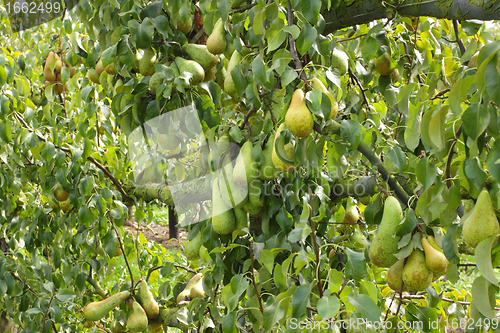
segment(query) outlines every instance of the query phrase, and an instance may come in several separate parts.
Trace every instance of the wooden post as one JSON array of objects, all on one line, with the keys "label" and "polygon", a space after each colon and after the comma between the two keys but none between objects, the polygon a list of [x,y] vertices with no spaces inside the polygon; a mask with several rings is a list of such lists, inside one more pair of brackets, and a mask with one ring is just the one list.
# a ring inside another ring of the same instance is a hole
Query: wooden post
[{"label": "wooden post", "polygon": [[169,215],[169,239],[174,239],[172,238],[178,239],[178,230],[176,227],[178,220],[173,206],[169,205],[168,207]]}]

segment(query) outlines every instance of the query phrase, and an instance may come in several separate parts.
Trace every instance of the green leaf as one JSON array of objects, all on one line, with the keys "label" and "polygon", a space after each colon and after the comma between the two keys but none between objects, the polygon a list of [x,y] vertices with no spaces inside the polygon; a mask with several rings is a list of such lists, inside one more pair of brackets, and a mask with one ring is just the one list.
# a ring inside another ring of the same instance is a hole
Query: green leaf
[{"label": "green leaf", "polygon": [[274,257],[273,253],[269,250],[267,249],[263,249],[261,255],[259,259],[259,262],[265,266],[269,272],[273,272],[274,261]]},{"label": "green leaf", "polygon": [[472,159],[466,159],[463,164],[464,173],[469,183],[477,188],[479,188],[483,185],[487,178],[487,176],[482,167],[478,158]]},{"label": "green leaf", "polygon": [[371,322],[376,322],[380,320],[380,310],[378,307],[368,295],[362,294],[355,295],[348,295],[348,301],[362,316],[364,318]]},{"label": "green leaf", "polygon": [[498,280],[495,275],[492,264],[491,252],[493,243],[497,240],[497,235],[493,235],[488,237],[479,243],[475,249],[474,254],[476,264],[481,275],[487,280],[494,285],[499,286]]},{"label": "green leaf", "polygon": [[498,105],[500,105],[500,75],[498,69],[500,59],[497,52],[490,62],[486,64],[484,75],[485,84],[485,88],[487,93],[491,100],[492,100]]},{"label": "green leaf", "polygon": [[279,48],[286,38],[287,34],[283,29],[285,25],[283,19],[279,18],[273,22],[271,26],[266,31],[266,36],[268,43],[267,54]]},{"label": "green leaf", "polygon": [[416,226],[417,222],[417,218],[414,210],[410,208],[405,211],[405,215],[404,219],[400,225],[398,225],[396,229],[396,233],[398,236],[402,236],[407,234],[413,231],[413,230]]},{"label": "green leaf", "polygon": [[425,157],[418,162],[415,168],[415,173],[418,181],[423,185],[425,189],[429,188],[435,181],[437,173],[437,167],[429,161],[428,157]]},{"label": "green leaf", "polygon": [[320,17],[320,12],[322,4],[322,0],[311,0],[307,1],[301,1],[300,3],[302,11],[302,13],[309,22],[312,25],[316,25]]},{"label": "green leaf", "polygon": [[454,116],[458,116],[462,114],[462,108],[461,104],[467,99],[468,92],[474,82],[475,75],[474,77],[473,75],[458,79],[450,91],[448,99],[450,107]]},{"label": "green leaf", "polygon": [[486,162],[486,166],[493,178],[498,182],[500,182],[500,140],[496,140],[493,145],[488,154],[488,156]]},{"label": "green leaf", "polygon": [[317,33],[316,29],[308,24],[304,24],[304,25],[301,30],[300,34],[296,41],[296,46],[297,50],[302,56],[307,53],[316,39],[317,37]]},{"label": "green leaf", "polygon": [[407,117],[410,117],[409,104],[411,103],[409,102],[412,91],[417,87],[417,83],[411,83],[407,85],[401,88],[401,89],[397,96],[398,106],[400,112]]},{"label": "green leaf", "polygon": [[259,53],[259,55],[255,57],[252,63],[252,73],[254,74],[258,81],[264,85],[268,82],[266,73],[267,69],[267,67],[264,62],[261,55]]},{"label": "green leaf", "polygon": [[116,61],[117,53],[117,49],[116,45],[112,45],[104,51],[101,57],[103,67],[105,68],[108,65]]},{"label": "green leaf", "polygon": [[464,132],[474,141],[485,131],[488,126],[490,119],[490,114],[485,107],[478,103],[470,105],[462,115],[463,127]]},{"label": "green leaf", "polygon": [[264,310],[264,327],[267,333],[268,332],[269,332],[275,323],[282,319],[285,313],[284,309],[280,306],[280,302],[275,302],[270,305],[265,307]]},{"label": "green leaf", "polygon": [[65,303],[73,299],[77,296],[71,289],[62,289],[57,293],[56,298],[63,303]]},{"label": "green leaf", "polygon": [[354,151],[358,146],[361,140],[363,139],[364,135],[362,126],[356,121],[349,119],[347,120],[343,120],[341,124],[341,130],[340,135],[342,140],[351,144]]},{"label": "green leaf", "polygon": [[471,291],[472,297],[472,303],[478,310],[481,314],[490,319],[494,318],[494,312],[489,301],[489,290],[488,292],[489,286],[488,281],[482,276],[478,276],[473,282]]},{"label": "green leaf", "polygon": [[393,146],[395,147],[391,147],[387,153],[387,156],[390,162],[401,172],[403,172],[406,167],[407,162],[406,160],[406,156],[399,146]]},{"label": "green leaf", "polygon": [[154,26],[152,22],[149,18],[145,18],[141,24],[137,20],[132,20],[128,21],[128,26],[136,44],[137,48],[146,49],[150,47],[153,38],[154,32]]},{"label": "green leaf", "polygon": [[295,291],[292,296],[292,317],[297,318],[301,317],[305,312],[309,299],[310,290],[311,286],[308,284],[303,284],[305,285],[300,285]]},{"label": "green leaf", "polygon": [[334,296],[330,295],[332,296],[324,296],[319,300],[317,305],[318,313],[321,317],[322,319],[333,318],[334,318],[340,309],[340,302],[338,298],[339,297]]},{"label": "green leaf", "polygon": [[449,105],[443,105],[432,117],[429,122],[429,126],[428,130],[430,139],[433,145],[440,151],[445,148],[445,139],[446,119],[449,109]]},{"label": "green leaf", "polygon": [[8,121],[0,121],[0,138],[6,143],[10,143],[11,141],[11,123]]},{"label": "green leaf", "polygon": [[232,311],[225,315],[222,322],[222,332],[225,333],[234,333],[238,332],[236,325],[236,322],[238,311]]}]

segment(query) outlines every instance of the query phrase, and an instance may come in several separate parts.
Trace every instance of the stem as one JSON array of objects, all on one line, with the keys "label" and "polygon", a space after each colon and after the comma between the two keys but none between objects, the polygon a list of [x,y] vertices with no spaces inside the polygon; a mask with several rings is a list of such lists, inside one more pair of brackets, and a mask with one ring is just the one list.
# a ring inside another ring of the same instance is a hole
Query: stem
[{"label": "stem", "polygon": [[131,280],[131,284],[133,288],[134,284],[133,275],[127,258],[125,252],[122,241],[117,228],[112,219],[111,216],[109,216],[111,224],[113,225],[115,232],[116,232],[120,247],[122,251],[122,254],[124,258],[126,265],[128,269]]},{"label": "stem", "polygon": [[318,283],[318,285],[319,295],[321,299],[323,296],[322,284],[321,277],[320,265],[319,250],[318,245],[316,239],[315,223],[313,218],[314,216],[314,202],[315,196],[311,189],[310,191],[311,199],[311,223],[312,237],[315,250],[316,260],[316,271]]},{"label": "stem", "polygon": [[[288,38],[289,36],[290,51],[295,64],[295,68],[299,71],[301,71],[300,76],[303,81],[307,81],[307,78],[305,74],[302,70],[302,65],[297,52],[295,41],[290,33],[289,34]],[[293,24],[293,12],[290,0],[287,0],[288,25],[288,26],[292,26]]]},{"label": "stem", "polygon": [[463,121],[455,134],[455,137],[450,147],[449,153],[447,159],[445,173],[446,183],[448,188],[452,187],[451,174],[451,168],[452,158],[454,154],[454,148],[461,134],[463,125]]},{"label": "stem", "polygon": [[260,310],[263,315],[264,313],[264,311],[261,296],[259,292],[255,281],[254,270],[254,264],[253,245],[253,241],[252,241],[249,247],[251,262],[251,275],[252,283],[254,287],[259,303]]},{"label": "stem", "polygon": [[248,122],[250,117],[258,110],[253,106],[252,106],[245,116],[243,122],[239,125],[239,129],[242,130]]},{"label": "stem", "polygon": [[47,306],[47,308],[44,314],[43,319],[41,330],[40,332],[43,333],[46,320],[47,315],[50,308],[51,303],[53,299],[55,296],[56,295],[52,295]]}]

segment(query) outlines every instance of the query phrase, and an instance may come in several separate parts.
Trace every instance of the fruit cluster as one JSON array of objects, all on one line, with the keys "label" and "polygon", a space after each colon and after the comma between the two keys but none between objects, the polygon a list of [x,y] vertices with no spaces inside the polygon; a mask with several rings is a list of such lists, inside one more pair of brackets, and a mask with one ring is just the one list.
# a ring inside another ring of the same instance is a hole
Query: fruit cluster
[{"label": "fruit cluster", "polygon": [[73,77],[76,73],[76,68],[72,66],[67,64],[61,60],[61,57],[57,54],[51,51],[47,57],[44,67],[43,75],[45,80],[44,88],[51,86],[57,93],[62,94],[68,89],[68,81],[63,85],[61,77],[61,72],[63,67],[68,67],[70,73],[70,77]]}]

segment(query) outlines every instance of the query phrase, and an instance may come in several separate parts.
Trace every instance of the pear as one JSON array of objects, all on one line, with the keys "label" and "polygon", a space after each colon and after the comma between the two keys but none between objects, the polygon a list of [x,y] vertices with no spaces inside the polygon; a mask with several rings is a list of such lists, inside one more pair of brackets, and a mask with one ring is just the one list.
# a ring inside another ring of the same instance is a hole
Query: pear
[{"label": "pear", "polygon": [[190,297],[190,292],[193,287],[197,284],[199,280],[201,280],[203,276],[201,273],[197,273],[190,279],[185,288],[182,292],[178,295],[176,300],[178,304],[186,299],[186,297]]},{"label": "pear", "polygon": [[243,145],[236,160],[236,163],[233,172],[233,176],[234,180],[238,185],[243,186],[248,186],[250,181],[255,178],[258,174],[258,167],[251,154],[253,147],[252,142],[248,141],[243,144]]},{"label": "pear", "polygon": [[180,73],[184,72],[188,72],[192,74],[191,83],[191,84],[196,85],[203,81],[204,77],[205,77],[205,73],[202,66],[196,62],[192,60],[186,60],[182,58],[176,56],[175,61]]},{"label": "pear", "polygon": [[63,63],[59,56],[56,53],[55,57],[56,61],[54,70],[59,73],[61,72],[63,65]]},{"label": "pear", "polygon": [[396,235],[396,228],[402,220],[403,216],[401,207],[397,199],[390,195],[385,201],[382,219],[377,231],[377,233],[369,249],[369,256],[372,263],[379,267],[390,267],[397,262],[397,258],[393,255],[398,252],[398,243],[401,237]]},{"label": "pear", "polygon": [[335,119],[338,113],[338,103],[335,99],[329,92],[323,83],[317,78],[312,78],[311,82],[313,89],[316,89],[327,95],[330,100],[331,104],[331,108],[330,112],[329,119]]},{"label": "pear", "polygon": [[[295,167],[294,165],[283,162],[278,156],[276,152],[275,144],[276,140],[279,136],[281,131],[286,128],[286,124],[284,123],[279,126],[279,127],[276,133],[272,149],[273,149],[272,154],[272,161],[277,170],[284,172],[288,172],[294,169]],[[293,161],[293,152],[294,148],[292,144],[291,143],[287,143],[284,147],[285,152],[288,159]]]},{"label": "pear", "polygon": [[101,319],[107,315],[112,310],[126,300],[130,295],[130,291],[122,291],[101,301],[89,303],[84,310],[84,316],[87,320],[92,321],[97,321]]},{"label": "pear", "polygon": [[48,55],[45,64],[43,73],[45,81],[56,81],[56,76],[52,70],[50,69],[51,63],[55,58],[56,54],[55,53],[51,51]]},{"label": "pear", "polygon": [[56,199],[57,200],[61,202],[66,200],[69,198],[70,194],[64,190],[64,189],[60,183],[58,183],[55,188],[54,191],[54,196]]},{"label": "pear", "polygon": [[392,72],[392,80],[391,78],[392,83],[394,83],[398,82],[400,77],[399,71],[396,67]]},{"label": "pear", "polygon": [[346,74],[348,69],[348,57],[346,53],[340,50],[333,50],[331,54],[331,67],[336,68],[339,72],[342,75]]},{"label": "pear", "polygon": [[67,89],[68,91],[68,83],[67,81],[64,85],[60,82],[57,82],[53,87],[53,89],[59,94],[63,94]]},{"label": "pear", "polygon": [[497,235],[500,231],[500,227],[497,220],[490,196],[487,190],[483,189],[479,195],[472,211],[463,223],[462,236],[466,243],[473,248],[474,248],[483,240],[492,235]]},{"label": "pear", "polygon": [[375,67],[380,74],[383,75],[389,75],[393,70],[391,67],[391,59],[388,53],[386,52],[385,52],[375,60]]},{"label": "pear", "polygon": [[216,23],[214,27],[212,32],[208,38],[206,42],[207,50],[211,53],[216,55],[224,53],[227,43],[225,37],[225,33],[223,23],[221,18],[219,18]]},{"label": "pear", "polygon": [[245,204],[244,209],[250,216],[259,216],[262,209],[262,207],[260,206],[254,206],[252,202],[249,201]]},{"label": "pear", "polygon": [[212,67],[205,72],[205,76],[203,82],[207,82],[211,81],[216,75],[217,73],[217,69],[214,65],[214,67]]},{"label": "pear", "polygon": [[202,244],[202,241],[201,232],[198,232],[198,234],[192,240],[188,241],[184,249],[184,254],[185,252],[186,257],[189,261],[193,261],[194,260],[199,259],[199,250]]},{"label": "pear", "polygon": [[115,63],[112,63],[108,65],[104,68],[104,72],[105,71],[110,75],[114,75],[118,74],[118,71],[117,71]]},{"label": "pear", "polygon": [[252,207],[257,207],[262,208],[264,205],[264,199],[262,188],[262,180],[261,180],[257,178],[256,179],[252,179],[249,183],[248,188],[248,198],[249,202],[254,206]]},{"label": "pear", "polygon": [[[403,274],[404,263],[404,259],[398,261],[393,265],[392,265],[388,271],[387,276],[387,283],[391,289],[392,289],[397,292],[399,292],[401,287]],[[406,285],[403,285],[403,290],[401,291],[407,291]]]},{"label": "pear", "polygon": [[403,274],[402,278],[405,285],[410,291],[424,291],[429,286],[432,281],[433,275],[432,271],[427,267],[424,252],[418,249],[414,249],[408,258],[403,270]]},{"label": "pear", "polygon": [[215,78],[215,81],[219,86],[222,90],[226,90],[224,88],[224,84],[226,76],[226,70],[223,66],[221,69],[217,71]]},{"label": "pear", "polygon": [[260,174],[259,172],[260,179],[265,180],[271,181],[277,179],[279,171],[276,168],[273,162],[272,158],[273,154],[274,134],[272,134],[269,138],[263,150],[264,160],[260,167]]},{"label": "pear", "polygon": [[234,212],[231,207],[228,206],[221,197],[218,182],[214,181],[213,185],[212,194],[212,227],[216,233],[223,235],[229,234],[233,232],[235,228],[235,217]]},{"label": "pear", "polygon": [[238,92],[235,86],[234,81],[232,77],[231,72],[237,65],[237,64],[241,62],[242,58],[240,53],[239,52],[235,50],[232,55],[228,63],[227,69],[224,81],[224,89],[231,97],[236,98],[238,97]]},{"label": "pear", "polygon": [[153,49],[150,48],[145,51],[143,55],[140,59],[138,63],[139,72],[144,76],[152,76],[155,72],[155,63],[156,57]]},{"label": "pear", "polygon": [[208,263],[209,262],[211,261],[211,258],[206,247],[202,245],[200,248],[199,253],[200,259]]},{"label": "pear", "polygon": [[73,207],[69,198],[59,203],[59,207],[64,211],[66,212],[70,211]]},{"label": "pear", "polygon": [[447,259],[443,253],[435,249],[424,236],[422,239],[422,245],[424,249],[425,255],[425,260],[428,268],[436,274],[433,274],[438,276],[443,275],[446,271],[449,263]]},{"label": "pear", "polygon": [[477,61],[479,53],[479,51],[475,53],[471,58],[468,63],[468,66],[473,68],[477,68]]},{"label": "pear", "polygon": [[229,155],[226,155],[225,160],[224,166],[220,174],[219,181],[219,188],[222,198],[227,206],[234,208],[242,208],[247,201],[248,190],[246,186],[241,186],[236,183],[233,177],[233,169]]},{"label": "pear", "polygon": [[434,236],[430,235],[428,237],[427,235],[427,240],[432,247],[438,251],[442,253],[444,253],[442,249],[436,242]]},{"label": "pear", "polygon": [[355,223],[358,221],[360,214],[359,216],[359,211],[357,205],[353,205],[351,201],[351,200],[348,199],[344,218],[344,223]]},{"label": "pear", "polygon": [[306,137],[311,133],[314,124],[314,120],[312,114],[307,107],[306,104],[303,91],[300,89],[296,89],[293,95],[285,117],[285,122],[288,129],[295,135],[299,137]]},{"label": "pear", "polygon": [[96,84],[100,84],[100,78],[96,71],[92,68],[91,67],[88,71],[88,76],[90,80],[91,81]]},{"label": "pear", "polygon": [[47,198],[47,200],[49,204],[50,208],[54,210],[59,208],[59,204],[57,200],[56,200],[51,196],[49,195]]},{"label": "pear", "polygon": [[236,230],[241,230],[245,228],[249,228],[249,220],[248,213],[243,209],[234,208],[234,212],[236,220]]},{"label": "pear", "polygon": [[131,298],[128,301],[128,305],[132,312],[127,321],[127,327],[130,332],[142,332],[147,329],[148,323],[148,319],[147,315],[145,311],[138,302]]},{"label": "pear", "polygon": [[159,313],[159,306],[150,290],[149,289],[146,281],[142,280],[139,284],[139,292],[138,294],[141,301],[142,306],[147,315],[148,318],[155,318]]},{"label": "pear", "polygon": [[179,30],[184,34],[185,34],[189,33],[191,29],[193,24],[193,20],[191,15],[187,21],[181,21],[180,18],[175,15],[171,15],[171,24],[173,28],[177,28]]},{"label": "pear", "polygon": [[161,85],[163,82],[163,77],[158,73],[156,73],[152,75],[149,81],[149,87],[152,93],[155,94],[156,94],[157,90]]},{"label": "pear", "polygon": [[102,62],[102,60],[99,60],[96,65],[95,68],[95,70],[98,76],[100,76],[104,70]]},{"label": "pear", "polygon": [[203,297],[205,294],[203,287],[203,278],[200,278],[197,282],[190,290],[190,298],[193,299],[199,297]]},{"label": "pear", "polygon": [[219,60],[219,58],[208,51],[206,45],[192,44],[186,44],[182,46],[182,47],[185,52],[191,57],[191,59],[199,63],[203,68],[207,72],[216,65]]}]

